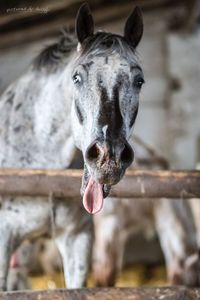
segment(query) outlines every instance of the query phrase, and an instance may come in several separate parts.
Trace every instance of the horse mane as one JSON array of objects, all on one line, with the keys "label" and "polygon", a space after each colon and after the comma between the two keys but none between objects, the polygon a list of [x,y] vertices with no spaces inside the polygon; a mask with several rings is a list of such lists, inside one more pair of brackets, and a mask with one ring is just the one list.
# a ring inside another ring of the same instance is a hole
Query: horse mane
[{"label": "horse mane", "polygon": [[34,59],[33,64],[33,68],[36,70],[46,69],[50,72],[53,72],[57,70],[63,60],[67,58],[72,51],[74,51],[77,45],[77,41],[74,35],[68,33],[64,31],[62,35],[57,42],[54,43],[44,48],[36,58]]},{"label": "horse mane", "polygon": [[[122,36],[107,32],[99,31],[93,35],[85,40],[81,46],[80,57],[85,56],[89,54],[95,56],[107,56],[114,53],[117,53],[121,56],[127,58],[131,61],[135,61],[134,60],[135,49],[130,46]],[[34,59],[33,65],[34,69],[38,70],[45,69],[49,72],[55,72],[61,64],[63,60],[67,58],[71,52],[75,50],[78,42],[74,35],[69,34],[65,32],[58,41],[43,49],[39,55]]]}]

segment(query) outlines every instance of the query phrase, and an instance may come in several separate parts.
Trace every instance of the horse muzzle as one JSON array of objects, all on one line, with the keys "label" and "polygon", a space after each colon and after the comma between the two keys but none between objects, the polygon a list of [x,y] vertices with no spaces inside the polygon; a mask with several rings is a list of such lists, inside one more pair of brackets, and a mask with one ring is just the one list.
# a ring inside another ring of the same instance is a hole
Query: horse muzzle
[{"label": "horse muzzle", "polygon": [[132,163],[134,156],[133,150],[127,141],[123,142],[119,142],[117,141],[113,143],[101,142],[97,140],[90,144],[86,151],[85,156],[85,161],[88,167],[91,174],[96,181],[102,184],[113,185],[118,183],[123,176],[127,167]]}]

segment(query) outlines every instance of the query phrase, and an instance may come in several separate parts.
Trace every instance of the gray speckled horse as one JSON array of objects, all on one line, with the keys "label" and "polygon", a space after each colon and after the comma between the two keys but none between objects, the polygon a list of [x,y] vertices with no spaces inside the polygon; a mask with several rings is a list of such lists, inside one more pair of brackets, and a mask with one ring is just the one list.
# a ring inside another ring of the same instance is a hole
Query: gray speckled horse
[{"label": "gray speckled horse", "polygon": [[[142,36],[143,26],[141,12],[136,7],[125,24],[124,36],[102,32],[94,33],[93,19],[87,4],[83,4],[79,10],[76,21],[76,32],[79,46],[70,36],[63,36],[58,42],[44,50],[35,60],[28,71],[5,91],[0,100],[0,167],[37,168],[68,168],[73,159],[76,151],[76,145],[82,152],[85,164],[82,185],[83,203],[86,210],[90,213],[97,213],[103,205],[103,200],[109,193],[110,187],[121,179],[126,169],[131,163],[133,159],[133,152],[128,142],[135,120],[138,109],[139,92],[144,81],[142,71],[135,50]],[[57,245],[63,259],[65,277],[68,288],[78,288],[84,286],[86,279],[89,262],[92,237],[92,217],[85,212],[80,201],[67,200],[46,201],[40,197],[1,197],[0,214],[0,289],[5,291],[7,274],[11,254],[25,238],[31,238],[51,233],[51,222],[53,217],[56,240]]]}]

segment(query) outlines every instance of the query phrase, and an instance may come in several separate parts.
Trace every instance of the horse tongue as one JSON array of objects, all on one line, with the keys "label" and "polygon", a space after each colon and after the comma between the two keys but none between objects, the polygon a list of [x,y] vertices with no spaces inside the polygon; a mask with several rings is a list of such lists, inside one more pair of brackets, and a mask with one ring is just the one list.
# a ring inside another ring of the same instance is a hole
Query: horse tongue
[{"label": "horse tongue", "polygon": [[103,185],[100,184],[95,182],[91,176],[89,179],[89,181],[85,190],[83,198],[83,203],[84,207],[90,214],[94,214],[98,212],[102,209],[103,203]]}]

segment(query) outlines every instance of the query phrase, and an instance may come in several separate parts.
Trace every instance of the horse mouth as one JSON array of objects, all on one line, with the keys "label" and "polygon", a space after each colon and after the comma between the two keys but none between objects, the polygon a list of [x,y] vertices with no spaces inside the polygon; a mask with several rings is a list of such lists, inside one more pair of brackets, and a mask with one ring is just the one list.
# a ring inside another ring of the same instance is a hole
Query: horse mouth
[{"label": "horse mouth", "polygon": [[105,184],[101,184],[96,182],[91,176],[89,176],[82,186],[83,201],[83,205],[87,212],[91,214],[95,214],[99,212],[102,208],[103,207],[104,199],[105,198],[109,195],[110,189],[111,187]]}]

